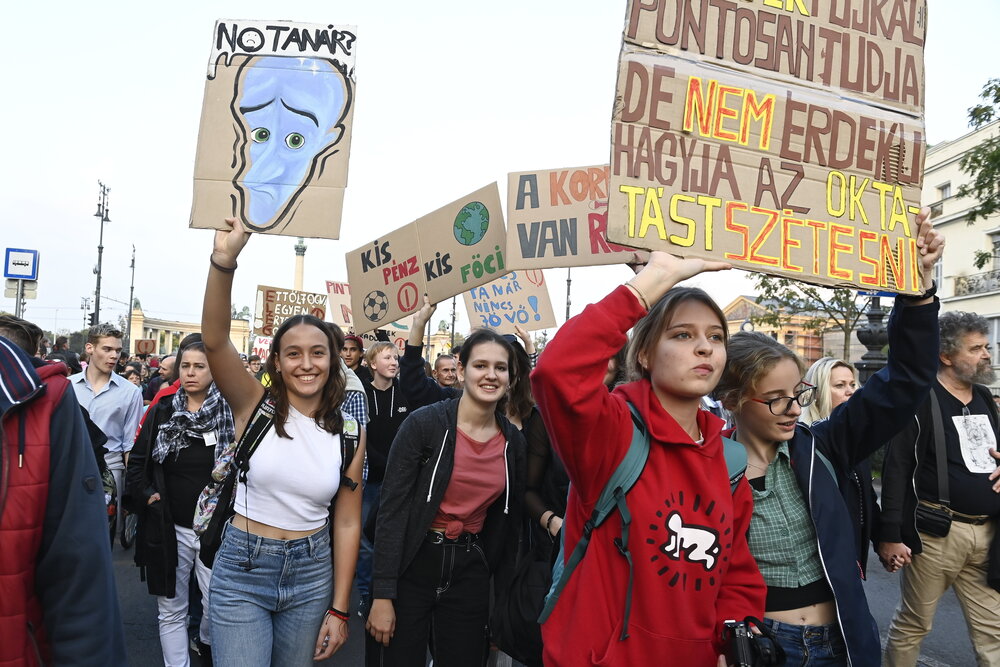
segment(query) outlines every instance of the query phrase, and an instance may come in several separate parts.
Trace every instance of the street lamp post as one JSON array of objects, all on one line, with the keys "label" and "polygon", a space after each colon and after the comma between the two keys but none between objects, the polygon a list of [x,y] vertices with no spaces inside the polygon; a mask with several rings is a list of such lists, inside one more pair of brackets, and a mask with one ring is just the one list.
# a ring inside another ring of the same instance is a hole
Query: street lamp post
[{"label": "street lamp post", "polygon": [[135,263],[135,247],[133,243],[130,269],[131,267],[131,277],[129,301],[127,309],[124,348],[126,355],[130,354],[131,312],[132,314],[134,299],[134,285]]},{"label": "street lamp post", "polygon": [[99,218],[100,224],[100,229],[98,251],[98,260],[96,270],[96,280],[95,301],[94,320],[95,324],[100,323],[101,293],[102,263],[103,247],[103,228],[105,222],[110,222],[108,200],[109,188],[99,180],[99,195],[97,207],[97,211],[94,215]]}]

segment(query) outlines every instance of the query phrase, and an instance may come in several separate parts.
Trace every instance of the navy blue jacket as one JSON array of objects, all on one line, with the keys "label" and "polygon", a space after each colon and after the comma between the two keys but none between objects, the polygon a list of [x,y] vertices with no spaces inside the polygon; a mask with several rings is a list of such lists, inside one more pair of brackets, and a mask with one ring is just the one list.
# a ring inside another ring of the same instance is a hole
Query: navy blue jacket
[{"label": "navy blue jacket", "polygon": [[789,444],[791,464],[814,524],[822,566],[835,596],[837,617],[847,647],[850,666],[880,665],[881,648],[877,627],[867,605],[856,546],[860,529],[848,510],[848,504],[856,493],[851,478],[853,468],[904,428],[928,394],[937,373],[938,328],[937,319],[939,303],[916,306],[903,305],[899,299],[889,318],[889,357],[887,366],[874,375],[848,401],[834,409],[830,417],[807,426],[799,424]]}]

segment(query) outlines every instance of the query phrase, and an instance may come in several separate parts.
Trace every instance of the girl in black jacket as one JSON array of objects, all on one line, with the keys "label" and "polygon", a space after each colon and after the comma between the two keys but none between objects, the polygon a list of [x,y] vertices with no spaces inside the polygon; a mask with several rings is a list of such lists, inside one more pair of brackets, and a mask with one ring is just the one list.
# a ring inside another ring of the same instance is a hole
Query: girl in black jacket
[{"label": "girl in black jacket", "polygon": [[423,665],[429,638],[433,647],[436,666],[443,667],[484,664],[488,652],[487,629],[491,577],[497,577],[494,588],[500,589],[514,564],[525,472],[525,444],[522,436],[497,407],[508,391],[514,351],[503,337],[490,330],[477,330],[465,342],[459,360],[459,376],[464,389],[461,397],[434,403],[415,412],[404,422],[390,450],[376,527],[372,603],[367,629],[378,644],[368,651],[368,665]]},{"label": "girl in black jacket", "polygon": [[136,545],[135,562],[143,571],[150,594],[157,596],[160,641],[165,665],[189,665],[187,624],[189,581],[193,570],[202,592],[204,613],[200,629],[201,644],[210,644],[208,595],[211,572],[198,558],[199,543],[191,527],[199,494],[209,482],[216,455],[216,443],[230,443],[234,438],[233,418],[228,405],[215,386],[202,343],[198,342],[182,349],[176,359],[181,385],[173,396],[159,402],[145,421],[130,456],[126,480],[125,506],[140,517]]}]

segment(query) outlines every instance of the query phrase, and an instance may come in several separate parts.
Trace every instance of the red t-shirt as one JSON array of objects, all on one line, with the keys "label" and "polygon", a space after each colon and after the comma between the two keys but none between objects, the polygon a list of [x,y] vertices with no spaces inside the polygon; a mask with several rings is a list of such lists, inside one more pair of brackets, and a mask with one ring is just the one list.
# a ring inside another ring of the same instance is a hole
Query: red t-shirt
[{"label": "red t-shirt", "polygon": [[482,529],[488,509],[504,490],[506,482],[505,465],[506,441],[502,430],[484,443],[473,439],[460,430],[457,430],[454,465],[450,480],[432,525],[432,529],[444,531],[447,538],[456,538],[464,532],[479,533]]}]

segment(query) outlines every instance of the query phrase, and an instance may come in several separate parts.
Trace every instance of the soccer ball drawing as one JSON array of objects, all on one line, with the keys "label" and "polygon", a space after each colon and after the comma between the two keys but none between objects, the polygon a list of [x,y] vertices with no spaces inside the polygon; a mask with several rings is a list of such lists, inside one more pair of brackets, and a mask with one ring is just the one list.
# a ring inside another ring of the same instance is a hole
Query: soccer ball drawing
[{"label": "soccer ball drawing", "polygon": [[379,290],[373,290],[364,297],[363,310],[364,314],[371,322],[378,322],[385,314],[388,310],[389,302],[387,295],[383,292]]}]

